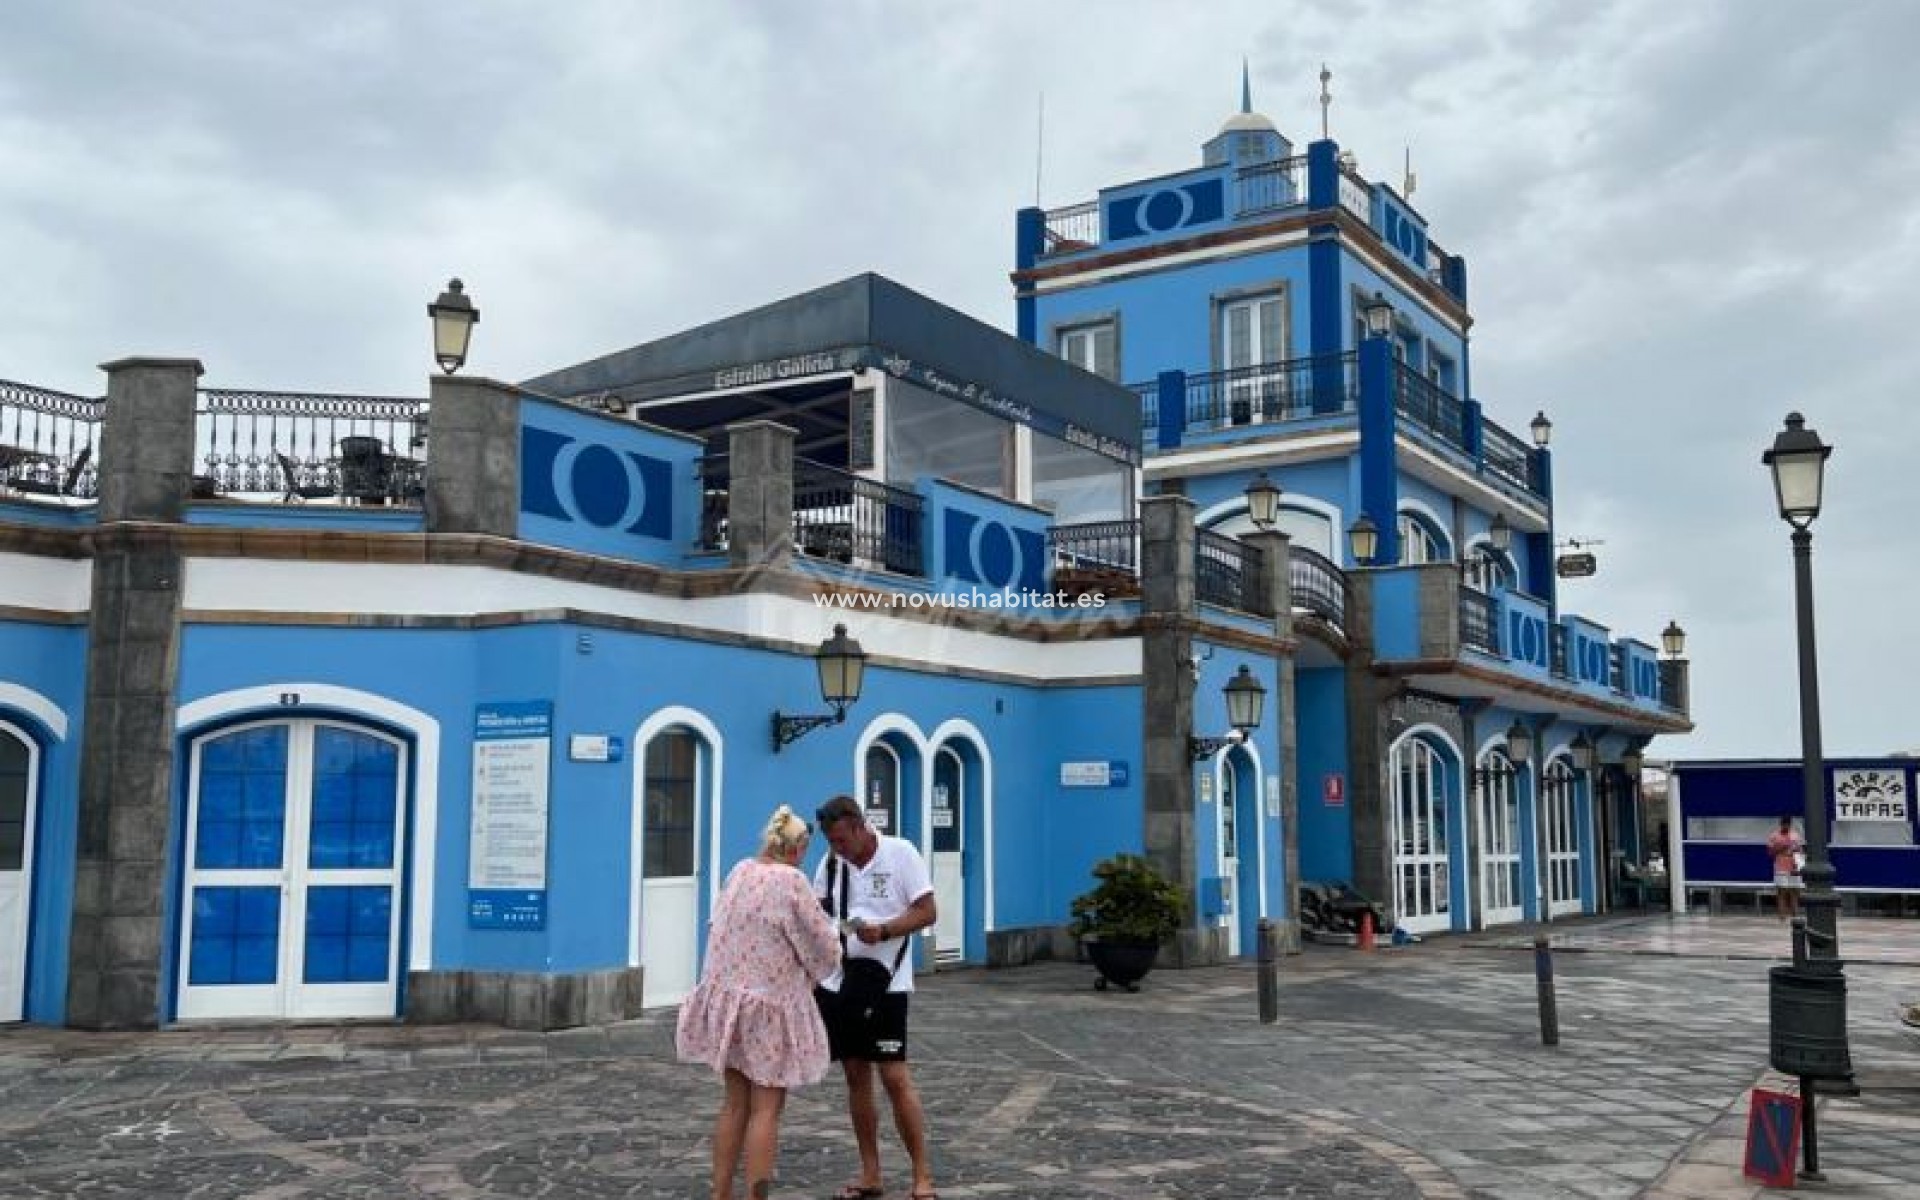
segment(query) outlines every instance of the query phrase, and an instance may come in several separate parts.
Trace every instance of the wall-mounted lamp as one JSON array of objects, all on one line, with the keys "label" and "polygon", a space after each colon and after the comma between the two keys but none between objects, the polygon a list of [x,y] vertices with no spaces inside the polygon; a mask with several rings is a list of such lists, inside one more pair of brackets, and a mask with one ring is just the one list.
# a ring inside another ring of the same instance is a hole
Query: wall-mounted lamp
[{"label": "wall-mounted lamp", "polygon": [[1378,529],[1368,515],[1363,511],[1347,529],[1350,554],[1354,562],[1359,565],[1371,565],[1378,547]]},{"label": "wall-mounted lamp", "polygon": [[1488,543],[1497,551],[1502,554],[1508,553],[1512,543],[1512,528],[1502,513],[1496,513],[1488,529]]},{"label": "wall-mounted lamp", "polygon": [[1362,303],[1360,309],[1366,334],[1370,338],[1383,338],[1391,335],[1393,320],[1393,308],[1381,292],[1376,291],[1371,299]]},{"label": "wall-mounted lamp", "polygon": [[1590,772],[1593,768],[1597,750],[1592,742],[1583,731],[1576,735],[1569,746],[1571,762],[1575,771],[1583,773]]},{"label": "wall-mounted lamp", "polygon": [[1620,765],[1630,781],[1637,781],[1641,774],[1644,766],[1644,758],[1642,750],[1631,748],[1622,753]]},{"label": "wall-mounted lamp", "polygon": [[1538,411],[1529,426],[1533,442],[1537,449],[1545,449],[1549,445],[1553,426],[1551,421],[1547,418],[1543,411]]},{"label": "wall-mounted lamp", "polygon": [[467,358],[472,328],[479,319],[478,310],[464,293],[462,281],[456,278],[449,280],[447,290],[427,307],[433,326],[435,356],[444,373],[452,374],[462,366]]},{"label": "wall-mounted lamp", "polygon": [[1263,470],[1256,475],[1244,492],[1250,518],[1258,529],[1267,530],[1276,524],[1283,490],[1269,480]]},{"label": "wall-mounted lamp", "polygon": [[1684,630],[1676,621],[1670,620],[1669,624],[1661,634],[1662,646],[1670,659],[1680,659],[1685,653],[1686,634]]},{"label": "wall-mounted lamp", "polygon": [[1190,760],[1200,761],[1230,746],[1243,743],[1261,722],[1266,689],[1252,675],[1248,666],[1243,663],[1234,677],[1224,687],[1229,722],[1235,733],[1216,738],[1189,737]]},{"label": "wall-mounted lamp", "polygon": [[846,708],[858,700],[862,690],[866,655],[859,643],[847,636],[845,625],[835,625],[833,636],[821,644],[815,654],[821,692],[824,700],[834,711],[829,714],[806,716],[788,716],[776,710],[773,715],[773,750],[777,753],[786,744],[819,727],[844,722]]},{"label": "wall-mounted lamp", "polygon": [[1534,735],[1532,729],[1516,719],[1506,733],[1507,753],[1510,760],[1517,765],[1523,765],[1531,759],[1534,741]]}]

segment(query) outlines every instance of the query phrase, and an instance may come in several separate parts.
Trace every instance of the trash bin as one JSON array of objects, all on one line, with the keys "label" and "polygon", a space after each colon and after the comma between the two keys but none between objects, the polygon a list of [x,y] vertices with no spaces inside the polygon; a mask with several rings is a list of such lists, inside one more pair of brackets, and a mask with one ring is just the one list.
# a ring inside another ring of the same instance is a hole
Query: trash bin
[{"label": "trash bin", "polygon": [[1774,1069],[1786,1075],[1817,1079],[1848,1079],[1852,1074],[1846,1032],[1846,979],[1838,972],[1795,966],[1775,966],[1769,971],[1770,1029],[1770,1061]]}]

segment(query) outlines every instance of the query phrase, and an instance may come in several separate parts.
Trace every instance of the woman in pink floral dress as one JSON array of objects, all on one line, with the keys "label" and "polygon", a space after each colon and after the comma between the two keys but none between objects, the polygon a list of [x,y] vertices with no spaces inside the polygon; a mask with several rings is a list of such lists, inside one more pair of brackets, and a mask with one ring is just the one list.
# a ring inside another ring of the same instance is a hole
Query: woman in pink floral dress
[{"label": "woman in pink floral dress", "polygon": [[744,1145],[748,1196],[764,1196],[771,1187],[779,1121],[787,1089],[821,1080],[830,1063],[827,1036],[811,991],[815,982],[833,973],[841,953],[837,932],[799,869],[811,834],[808,825],[783,804],[767,823],[759,855],[738,864],[729,876],[712,918],[706,961],[700,983],[682,1006],[677,1025],[677,1051],[681,1061],[705,1063],[724,1076],[726,1092],[714,1129],[712,1195],[717,1200],[731,1200],[733,1176]]}]

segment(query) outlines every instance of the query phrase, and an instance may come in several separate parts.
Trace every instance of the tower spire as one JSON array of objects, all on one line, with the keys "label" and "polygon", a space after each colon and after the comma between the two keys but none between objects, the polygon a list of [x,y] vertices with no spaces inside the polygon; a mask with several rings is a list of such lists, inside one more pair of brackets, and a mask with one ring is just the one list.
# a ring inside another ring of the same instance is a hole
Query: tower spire
[{"label": "tower spire", "polygon": [[1249,113],[1253,111],[1251,104],[1250,76],[1248,61],[1243,55],[1243,62],[1242,113]]},{"label": "tower spire", "polygon": [[1330,140],[1329,123],[1329,110],[1332,99],[1329,87],[1332,74],[1323,61],[1319,76],[1321,85],[1320,104],[1322,111],[1322,140]]}]

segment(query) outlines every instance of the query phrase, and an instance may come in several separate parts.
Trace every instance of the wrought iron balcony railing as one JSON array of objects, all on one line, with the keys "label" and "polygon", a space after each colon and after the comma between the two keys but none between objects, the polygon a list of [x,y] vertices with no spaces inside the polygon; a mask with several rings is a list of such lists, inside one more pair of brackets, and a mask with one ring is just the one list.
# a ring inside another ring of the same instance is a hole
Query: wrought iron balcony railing
[{"label": "wrought iron balcony railing", "polygon": [[920,495],[803,458],[794,459],[793,510],[796,548],[804,554],[911,575],[923,575],[922,534],[924,503]]},{"label": "wrought iron balcony railing", "polygon": [[104,401],[0,379],[0,495],[33,498],[70,497],[90,500],[96,496]]},{"label": "wrought iron balcony railing", "polygon": [[1348,583],[1344,572],[1329,559],[1306,547],[1293,546],[1289,555],[1289,581],[1293,607],[1318,616],[1329,625],[1344,632],[1348,600]]},{"label": "wrought iron balcony railing", "polygon": [[344,503],[420,505],[423,499],[428,403],[422,399],[353,395],[208,389],[199,392],[196,404],[196,449],[202,468],[193,482],[196,497],[211,498],[334,500]]},{"label": "wrought iron balcony railing", "polygon": [[1273,616],[1270,597],[1262,594],[1260,586],[1262,555],[1258,549],[1236,539],[1208,530],[1198,530],[1195,543],[1195,595],[1197,600],[1255,615]]},{"label": "wrought iron balcony railing", "polygon": [[1470,587],[1462,586],[1458,589],[1460,637],[1462,647],[1475,649],[1491,655],[1501,655],[1498,614],[1498,606],[1493,596]]}]

